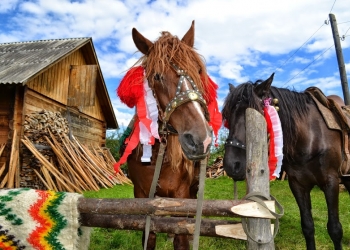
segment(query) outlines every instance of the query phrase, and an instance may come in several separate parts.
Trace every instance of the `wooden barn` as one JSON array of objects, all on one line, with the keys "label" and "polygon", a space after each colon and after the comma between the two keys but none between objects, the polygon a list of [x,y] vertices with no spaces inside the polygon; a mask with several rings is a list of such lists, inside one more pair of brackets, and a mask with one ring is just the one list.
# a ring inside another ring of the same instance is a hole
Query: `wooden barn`
[{"label": "wooden barn", "polygon": [[[30,160],[26,159],[32,157],[42,149],[53,147],[45,143],[40,143],[48,134],[65,132],[67,136],[86,146],[101,148],[105,147],[107,129],[117,129],[118,125],[111,102],[91,38],[76,38],[72,39],[58,39],[8,43],[0,44],[0,179],[0,189],[2,181],[4,187],[5,177],[17,186],[32,186],[39,189],[44,186],[30,184],[31,176],[22,171]],[[24,151],[28,151],[29,146],[23,147],[23,139],[30,137],[31,144],[34,148],[27,158]],[[38,155],[36,159],[41,167],[49,164]],[[40,140],[36,138],[41,131],[46,131]],[[51,166],[55,165],[50,157],[45,156]],[[43,178],[42,180],[46,187],[50,181]],[[42,169],[37,169],[36,173],[44,174]],[[49,132],[43,128],[48,127],[52,128]],[[60,176],[52,178],[57,180]],[[61,182],[67,182],[64,178]]]}]

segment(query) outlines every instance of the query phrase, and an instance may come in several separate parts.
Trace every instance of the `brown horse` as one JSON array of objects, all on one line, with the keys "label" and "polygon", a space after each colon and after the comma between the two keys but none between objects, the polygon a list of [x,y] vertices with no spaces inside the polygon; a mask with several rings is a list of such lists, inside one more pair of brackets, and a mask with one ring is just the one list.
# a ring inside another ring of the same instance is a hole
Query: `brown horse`
[{"label": "brown horse", "polygon": [[[159,135],[152,146],[152,155],[149,162],[142,162],[143,146],[139,142],[127,158],[128,174],[134,185],[134,197],[139,198],[148,198],[153,177],[158,153],[161,144],[166,142],[166,149],[155,195],[163,197],[180,198],[196,198],[198,189],[199,161],[207,157],[212,139],[213,130],[209,120],[210,115],[207,108],[207,104],[212,97],[216,98],[216,87],[207,75],[203,58],[194,50],[194,21],[191,26],[181,40],[167,32],[161,32],[161,36],[154,42],[149,41],[134,28],[132,32],[133,41],[140,52],[144,54],[138,62],[144,70],[145,79],[155,98],[158,108],[159,118],[158,122],[160,128]],[[174,249],[189,249],[189,243],[187,235],[174,235]],[[146,249],[154,249],[156,244],[156,233],[150,232]],[[118,94],[125,103],[130,100],[123,100],[123,90],[118,89]],[[136,122],[141,120],[136,116]],[[124,91],[129,92],[127,87]],[[132,94],[139,90],[135,89]],[[134,131],[137,126],[133,126]]]},{"label": "brown horse", "polygon": [[279,115],[283,134],[283,156],[282,168],[287,172],[289,185],[299,207],[301,219],[301,226],[306,242],[307,249],[311,250],[316,249],[314,235],[314,224],[311,211],[311,203],[310,192],[314,186],[319,186],[324,193],[328,209],[328,221],[327,226],[328,232],[334,244],[334,249],[342,249],[341,239],[343,235],[342,226],[339,220],[338,204],[339,200],[339,178],[350,191],[350,182],[348,177],[344,177],[339,174],[343,158],[342,153],[342,136],[339,130],[329,130],[314,101],[308,92],[297,92],[282,88],[271,87],[273,75],[265,81],[260,80],[254,83],[250,82],[239,85],[235,87],[231,86],[230,92],[226,98],[223,108],[223,118],[228,123],[229,133],[225,146],[224,168],[229,176],[236,180],[244,180],[246,175],[246,148],[239,145],[245,145],[245,112],[246,108],[252,108],[263,114],[264,100],[268,98],[278,98]]}]

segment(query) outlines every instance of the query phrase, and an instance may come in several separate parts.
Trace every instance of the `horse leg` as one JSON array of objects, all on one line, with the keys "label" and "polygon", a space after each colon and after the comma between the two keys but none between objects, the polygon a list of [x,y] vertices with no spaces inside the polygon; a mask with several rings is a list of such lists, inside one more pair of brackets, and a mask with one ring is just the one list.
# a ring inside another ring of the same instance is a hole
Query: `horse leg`
[{"label": "horse leg", "polygon": [[[154,250],[156,246],[156,234],[153,232],[149,232],[149,235],[147,243],[147,250]],[[134,184],[134,197],[137,198],[145,198],[149,197],[147,195],[140,186],[135,183]],[[145,236],[145,231],[143,231],[142,240],[142,244],[144,250]]]},{"label": "horse leg", "polygon": [[324,192],[328,209],[328,218],[327,229],[330,236],[333,242],[335,250],[339,250],[343,248],[342,247],[341,241],[343,236],[343,234],[342,226],[339,220],[339,182],[337,178],[336,178],[332,181],[331,179],[330,181],[324,189],[322,189]]},{"label": "horse leg", "polygon": [[289,180],[289,185],[298,205],[300,213],[302,230],[306,243],[307,250],[316,250],[314,234],[315,234],[314,223],[312,216],[311,209],[311,199],[310,194],[311,188],[306,188],[302,186],[299,184],[297,179],[293,178],[290,175]]},{"label": "horse leg", "polygon": [[[156,234],[153,232],[149,232],[149,235],[147,243],[147,248],[145,249],[150,250],[154,250],[156,246]],[[144,249],[145,235],[145,231],[143,231],[142,240],[142,244]]]},{"label": "horse leg", "polygon": [[174,250],[189,250],[190,248],[189,239],[188,241],[188,236],[183,234],[175,234],[173,242]]},{"label": "horse leg", "polygon": [[342,182],[345,187],[350,195],[350,177],[342,177],[341,180],[342,178]]}]

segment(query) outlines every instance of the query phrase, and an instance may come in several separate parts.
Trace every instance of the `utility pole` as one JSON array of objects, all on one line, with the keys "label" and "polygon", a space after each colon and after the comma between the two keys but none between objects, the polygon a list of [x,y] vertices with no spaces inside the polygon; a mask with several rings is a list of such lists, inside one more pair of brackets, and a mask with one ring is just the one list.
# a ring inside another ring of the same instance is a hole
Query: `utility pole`
[{"label": "utility pole", "polygon": [[342,51],[337,25],[336,19],[334,15],[330,13],[329,15],[333,36],[336,52],[339,69],[342,87],[344,98],[345,105],[349,105],[350,103],[349,91],[345,66]]}]

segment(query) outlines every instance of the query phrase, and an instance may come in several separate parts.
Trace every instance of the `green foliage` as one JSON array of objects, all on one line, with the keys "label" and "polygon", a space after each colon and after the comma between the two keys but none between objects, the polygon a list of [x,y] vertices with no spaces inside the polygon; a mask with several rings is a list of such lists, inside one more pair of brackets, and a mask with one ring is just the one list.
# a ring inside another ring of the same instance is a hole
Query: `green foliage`
[{"label": "green foliage", "polygon": [[[127,133],[124,129],[124,131],[115,130],[117,131],[107,133],[106,142],[106,147],[109,148],[112,155],[117,162],[119,160],[121,156],[119,152],[119,150],[123,142],[126,137],[126,133]],[[127,164],[123,164],[121,167],[124,173],[127,171]]]},{"label": "green foliage", "polygon": [[224,152],[225,148],[224,148],[226,137],[227,139],[227,135],[225,132],[221,132],[219,135],[217,146],[215,148],[215,145],[212,145],[210,152],[209,158],[208,161],[208,166],[210,166],[214,163],[217,158],[221,158],[224,156]]},{"label": "green foliage", "polygon": [[[275,249],[292,250],[298,250],[305,249],[305,241],[301,231],[299,210],[292,194],[289,188],[287,181],[275,181],[270,183],[270,192],[284,208],[285,212],[284,216],[280,220],[280,228],[275,240]],[[90,250],[100,249],[101,250],[131,250],[142,249],[142,245],[141,240],[142,232],[136,231],[109,229],[99,228],[95,228],[91,236]],[[333,245],[327,231],[327,210],[324,195],[320,189],[314,188],[311,193],[312,201],[312,209],[315,225],[316,249],[333,249]],[[224,176],[216,179],[207,179],[205,186],[205,199],[233,199],[233,180]],[[235,249],[242,250],[247,248],[245,241],[225,238],[200,237],[200,244],[199,249],[203,250],[220,249]],[[339,202],[340,217],[343,227],[344,234],[343,241],[343,249],[350,250],[350,220],[349,197],[348,192],[340,192]],[[84,196],[98,198],[133,198],[133,188],[128,185],[118,185],[109,189],[103,189],[97,192],[93,191],[84,193]],[[167,238],[167,234],[159,233],[157,236],[157,250],[169,250],[173,249],[172,243]],[[243,198],[246,192],[246,182],[237,182],[239,200]]]},{"label": "green foliage", "polygon": [[116,160],[119,160],[120,156],[119,153],[120,143],[121,145],[120,139],[123,133],[118,130],[113,131],[115,132],[111,132],[107,133],[106,142],[106,147],[109,148],[111,153]]}]

